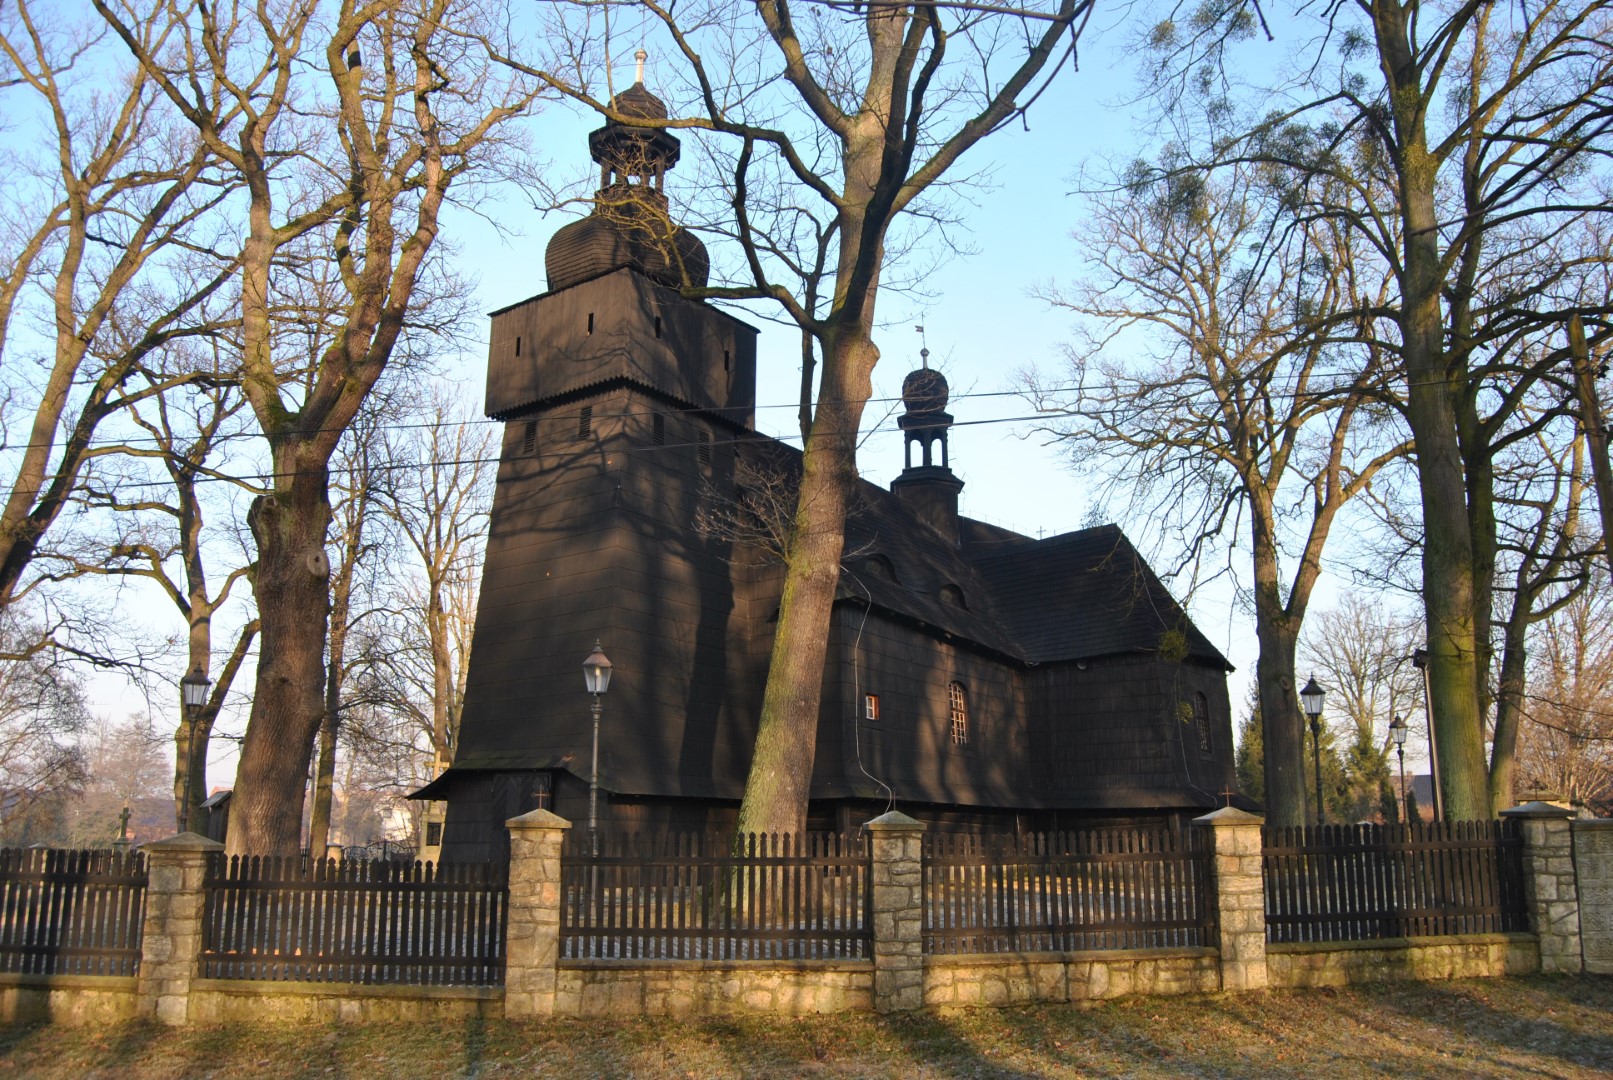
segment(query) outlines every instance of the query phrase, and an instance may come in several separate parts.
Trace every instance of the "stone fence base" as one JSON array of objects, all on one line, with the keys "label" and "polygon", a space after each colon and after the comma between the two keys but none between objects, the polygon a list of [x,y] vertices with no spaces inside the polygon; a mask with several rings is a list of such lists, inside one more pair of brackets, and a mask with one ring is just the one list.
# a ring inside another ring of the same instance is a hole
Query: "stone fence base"
[{"label": "stone fence base", "polygon": [[36,975],[0,974],[0,1024],[19,1024],[48,1022],[74,1026],[96,1026],[134,1019],[138,1010],[137,981],[135,977],[63,975],[40,976]]},{"label": "stone fence base", "polygon": [[1278,988],[1342,987],[1354,984],[1393,981],[1432,981],[1465,978],[1484,978],[1537,973],[1540,969],[1539,943],[1534,934],[1520,933],[1431,937],[1372,941],[1266,945],[1269,986]]},{"label": "stone fence base", "polygon": [[1132,996],[1167,996],[1213,992],[1221,988],[1219,951],[1208,948],[1185,948],[1046,953],[1020,953],[934,956],[927,959],[925,974],[925,1005],[933,1007],[1003,1006],[1100,1000]]},{"label": "stone fence base", "polygon": [[560,963],[555,1014],[582,1017],[621,1016],[683,1016],[739,1014],[801,1015],[873,1010],[874,965],[868,961],[740,961],[728,962],[682,961],[595,960]]}]

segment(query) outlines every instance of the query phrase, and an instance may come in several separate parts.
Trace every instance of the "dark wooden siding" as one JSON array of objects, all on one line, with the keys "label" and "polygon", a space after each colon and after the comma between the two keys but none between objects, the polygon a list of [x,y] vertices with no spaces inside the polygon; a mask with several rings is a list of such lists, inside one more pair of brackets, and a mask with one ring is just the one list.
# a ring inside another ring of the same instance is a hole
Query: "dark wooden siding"
[{"label": "dark wooden siding", "polygon": [[[736,425],[752,425],[756,329],[716,309],[680,298],[675,290],[660,286],[634,271],[622,269],[575,286],[539,296],[494,313],[490,332],[486,411],[493,416],[509,416],[528,406],[623,377],[700,408],[721,409]],[[654,333],[658,318],[662,332]]]},{"label": "dark wooden siding", "polygon": [[[824,724],[837,746],[820,739],[820,767],[814,787],[825,795],[854,793],[874,797],[884,793],[875,780],[885,782],[900,800],[967,805],[1028,806],[1037,802],[1021,771],[1028,749],[1024,704],[1017,668],[1007,663],[929,634],[913,625],[854,604],[841,604],[833,622],[830,658],[836,668],[833,710],[825,709]],[[947,688],[955,680],[967,687],[969,702],[969,743],[961,748],[952,742]],[[862,694],[879,694],[881,719],[873,724],[862,719]],[[861,765],[856,757],[860,739]]]},{"label": "dark wooden siding", "polygon": [[[1049,803],[1076,808],[1110,806],[1212,806],[1231,779],[1231,736],[1224,675],[1217,669],[1200,663],[1175,663],[1145,654],[1135,656],[1098,658],[1088,662],[1053,664],[1034,670],[1028,704],[1033,718],[1031,752],[1040,792]],[[1209,700],[1214,744],[1220,748],[1211,760],[1200,758],[1192,722],[1184,721],[1180,707],[1195,692],[1204,692]]]}]

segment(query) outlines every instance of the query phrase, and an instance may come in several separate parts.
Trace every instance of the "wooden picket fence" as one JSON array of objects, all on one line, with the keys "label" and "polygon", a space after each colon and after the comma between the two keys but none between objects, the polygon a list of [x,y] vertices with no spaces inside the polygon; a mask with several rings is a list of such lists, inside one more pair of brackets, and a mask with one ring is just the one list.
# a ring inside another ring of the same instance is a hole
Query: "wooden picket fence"
[{"label": "wooden picket fence", "polygon": [[257,856],[213,857],[208,864],[203,930],[202,974],[212,978],[461,986],[501,985],[503,981],[508,890],[506,865],[319,860]]},{"label": "wooden picket fence", "polygon": [[136,975],[140,958],[147,870],[143,854],[80,850],[0,849],[0,972],[36,975]]},{"label": "wooden picket fence", "polygon": [[737,847],[732,834],[601,835],[599,854],[593,854],[586,830],[568,836],[562,859],[561,955],[563,959],[867,959],[871,957],[871,852],[865,838],[854,833],[750,834]]},{"label": "wooden picket fence", "polygon": [[1265,828],[1264,833],[1264,872],[1268,942],[1276,943],[1376,940],[1407,937],[1519,931],[1528,929],[1520,830],[1516,821],[1416,822],[1409,825],[1341,825]]},{"label": "wooden picket fence", "polygon": [[1160,826],[998,836],[932,834],[924,837],[924,950],[933,954],[946,954],[1203,946],[1213,944],[1215,917],[1209,891],[1210,851],[1205,829]]}]

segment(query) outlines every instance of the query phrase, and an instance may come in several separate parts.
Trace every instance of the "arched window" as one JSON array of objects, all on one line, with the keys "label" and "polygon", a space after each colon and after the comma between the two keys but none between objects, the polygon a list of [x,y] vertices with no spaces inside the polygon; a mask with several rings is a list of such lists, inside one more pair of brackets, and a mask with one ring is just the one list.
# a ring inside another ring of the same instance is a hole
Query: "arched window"
[{"label": "arched window", "polygon": [[969,742],[967,690],[960,682],[952,681],[948,686],[951,742],[956,746],[966,746]]},{"label": "arched window", "polygon": [[1193,698],[1192,706],[1194,723],[1198,740],[1199,751],[1206,756],[1210,756],[1213,752],[1213,746],[1207,698],[1203,693],[1196,693]]}]

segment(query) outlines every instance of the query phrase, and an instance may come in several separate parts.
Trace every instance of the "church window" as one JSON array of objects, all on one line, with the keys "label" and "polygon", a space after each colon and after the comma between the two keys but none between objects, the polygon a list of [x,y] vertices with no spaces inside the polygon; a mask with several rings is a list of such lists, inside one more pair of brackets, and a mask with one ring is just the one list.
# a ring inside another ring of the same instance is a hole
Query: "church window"
[{"label": "church window", "polygon": [[864,697],[864,719],[872,722],[876,722],[880,719],[879,708],[879,697],[875,694],[866,694]]},{"label": "church window", "polygon": [[653,416],[652,426],[653,430],[653,444],[659,446],[664,445],[666,440],[666,415],[657,411]]},{"label": "church window", "polygon": [[969,727],[967,693],[966,689],[960,682],[951,681],[948,688],[950,719],[950,734],[953,745],[961,747],[969,744]]},{"label": "church window", "polygon": [[536,444],[537,421],[527,421],[524,426],[522,446],[522,453],[529,455],[534,453]]},{"label": "church window", "polygon": [[700,466],[709,467],[712,462],[712,448],[711,437],[708,432],[700,431],[697,438],[697,456]]},{"label": "church window", "polygon": [[590,312],[587,316],[587,327],[586,332],[590,335],[594,334],[595,322],[595,318],[594,313]]},{"label": "church window", "polygon": [[578,430],[578,438],[587,438],[591,435],[593,410],[593,406],[584,406],[579,413]]},{"label": "church window", "polygon": [[1211,756],[1213,752],[1212,732],[1210,726],[1208,704],[1206,696],[1202,693],[1195,693],[1192,705],[1193,717],[1200,753],[1205,756]]},{"label": "church window", "polygon": [[427,821],[426,826],[426,832],[425,845],[429,847],[437,847],[441,845],[442,839],[442,829],[443,823],[439,821]]},{"label": "church window", "polygon": [[656,316],[654,320],[654,336],[658,339],[662,337],[662,319],[660,316]]},{"label": "church window", "polygon": [[515,354],[518,358],[521,354],[521,338],[518,334],[515,339]]},{"label": "church window", "polygon": [[731,350],[725,349],[723,354],[724,358],[724,371],[726,372],[731,370]]}]

